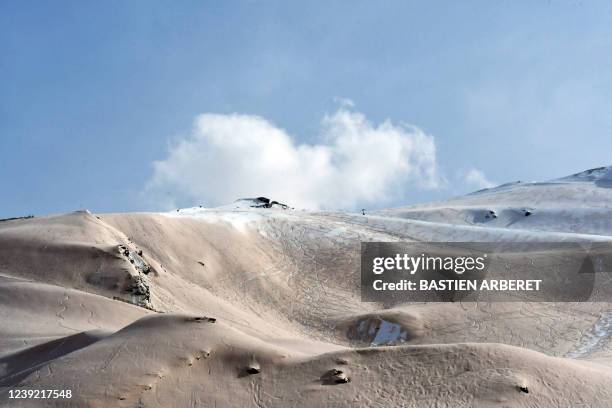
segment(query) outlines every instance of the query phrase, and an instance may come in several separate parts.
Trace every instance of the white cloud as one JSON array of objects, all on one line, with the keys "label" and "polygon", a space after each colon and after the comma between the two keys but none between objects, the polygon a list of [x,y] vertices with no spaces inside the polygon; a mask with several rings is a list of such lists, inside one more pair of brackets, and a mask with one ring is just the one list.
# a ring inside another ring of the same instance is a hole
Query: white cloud
[{"label": "white cloud", "polygon": [[352,99],[348,98],[339,97],[335,97],[334,100],[341,108],[353,108],[355,105],[354,101]]},{"label": "white cloud", "polygon": [[480,189],[495,187],[496,183],[488,180],[482,171],[473,168],[466,172],[463,180],[466,185],[471,188]]},{"label": "white cloud", "polygon": [[238,198],[252,196],[266,196],[300,208],[354,209],[361,205],[389,203],[412,188],[430,189],[439,187],[440,179],[437,174],[435,140],[417,127],[394,124],[387,120],[378,125],[373,124],[362,114],[349,110],[350,104],[346,103],[334,114],[326,116],[322,121],[318,144],[299,144],[285,131],[260,116],[233,114],[203,114],[197,117],[192,134],[171,147],[165,160],[154,162],[154,173],[145,190],[149,196],[166,198],[161,205],[174,206],[177,202],[213,206],[229,203]]}]

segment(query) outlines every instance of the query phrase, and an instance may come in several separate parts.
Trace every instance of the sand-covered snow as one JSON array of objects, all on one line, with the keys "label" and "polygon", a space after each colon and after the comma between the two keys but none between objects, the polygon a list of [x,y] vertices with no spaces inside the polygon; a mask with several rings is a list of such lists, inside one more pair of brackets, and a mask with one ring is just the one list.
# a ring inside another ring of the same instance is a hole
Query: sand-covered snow
[{"label": "sand-covered snow", "polygon": [[0,222],[0,404],[10,406],[43,406],[40,400],[8,400],[9,388],[72,389],[73,399],[46,403],[57,406],[92,407],[336,407],[347,406],[380,407],[609,407],[612,400],[611,303],[430,303],[387,305],[360,301],[359,249],[361,241],[612,241],[612,192],[609,167],[543,183],[514,183],[442,202],[362,214],[229,205],[221,208],[192,208],[164,213],[98,214],[83,212]]}]

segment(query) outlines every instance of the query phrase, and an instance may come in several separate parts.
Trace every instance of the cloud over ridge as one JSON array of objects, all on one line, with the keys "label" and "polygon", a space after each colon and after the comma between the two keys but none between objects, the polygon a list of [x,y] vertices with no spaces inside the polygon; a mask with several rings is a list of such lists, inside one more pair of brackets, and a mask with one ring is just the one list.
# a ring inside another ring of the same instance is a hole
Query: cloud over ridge
[{"label": "cloud over ridge", "polygon": [[319,209],[354,209],[361,205],[390,203],[395,198],[414,188],[428,189],[437,188],[441,182],[437,172],[435,139],[417,127],[385,121],[376,126],[361,113],[352,111],[350,105],[344,103],[336,112],[323,118],[316,144],[299,143],[287,132],[260,116],[239,114],[201,114],[196,119],[193,132],[170,148],[166,158],[153,163],[154,173],[146,188],[147,194],[164,197],[164,206],[175,206],[177,202],[214,206],[228,203],[240,197],[264,195],[300,208]]},{"label": "cloud over ridge", "polygon": [[478,189],[490,188],[495,186],[497,184],[494,182],[489,180],[482,171],[472,168],[466,172],[463,182],[468,186],[472,186]]}]

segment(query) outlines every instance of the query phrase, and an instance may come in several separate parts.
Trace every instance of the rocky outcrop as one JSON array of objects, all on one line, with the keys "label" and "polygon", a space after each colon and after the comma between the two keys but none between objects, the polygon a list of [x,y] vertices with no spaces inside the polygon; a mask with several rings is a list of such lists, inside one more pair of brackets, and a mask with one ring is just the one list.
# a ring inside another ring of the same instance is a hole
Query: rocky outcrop
[{"label": "rocky outcrop", "polygon": [[284,209],[290,208],[289,206],[283,203],[278,202],[265,197],[259,197],[255,198],[246,198],[238,200],[250,201],[251,203],[250,207],[255,208],[269,208],[278,207]]},{"label": "rocky outcrop", "polygon": [[150,287],[145,276],[140,274],[136,275],[132,275],[126,288],[126,292],[130,294],[130,302],[135,305],[149,309],[152,309],[152,306],[150,296]]},{"label": "rocky outcrop", "polygon": [[132,248],[122,244],[117,247],[119,252],[135,269],[128,275],[124,289],[125,293],[129,295],[128,301],[133,304],[142,307],[153,310],[151,299],[151,295],[150,284],[148,276],[152,269],[150,265],[142,258],[143,253],[142,250]]}]

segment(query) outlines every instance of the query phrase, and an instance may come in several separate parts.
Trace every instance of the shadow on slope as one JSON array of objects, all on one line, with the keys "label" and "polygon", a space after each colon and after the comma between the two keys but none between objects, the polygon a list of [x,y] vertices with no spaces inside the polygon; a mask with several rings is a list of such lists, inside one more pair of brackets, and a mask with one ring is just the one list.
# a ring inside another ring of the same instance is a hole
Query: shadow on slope
[{"label": "shadow on slope", "polygon": [[12,387],[18,384],[30,374],[44,365],[49,362],[72,352],[86,347],[104,338],[108,333],[102,331],[94,330],[95,331],[83,332],[61,338],[39,345],[25,349],[0,359],[0,387]]}]

